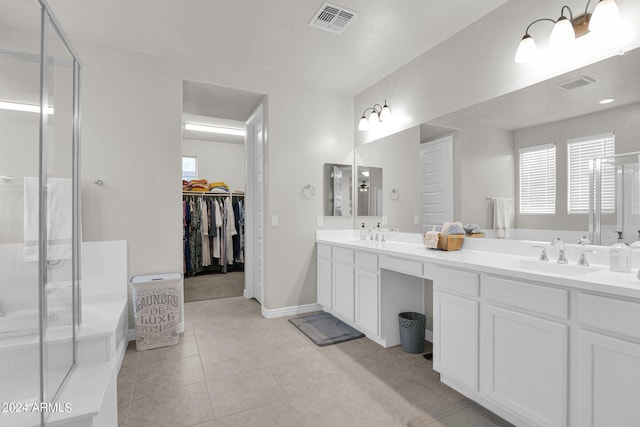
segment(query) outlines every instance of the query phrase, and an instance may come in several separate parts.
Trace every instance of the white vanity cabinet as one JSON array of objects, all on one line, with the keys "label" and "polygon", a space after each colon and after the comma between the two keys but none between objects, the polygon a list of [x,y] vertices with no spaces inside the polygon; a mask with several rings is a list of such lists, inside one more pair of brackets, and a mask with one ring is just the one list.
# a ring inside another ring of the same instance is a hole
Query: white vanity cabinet
[{"label": "white vanity cabinet", "polygon": [[331,245],[319,244],[317,246],[317,302],[322,306],[324,310],[330,312],[332,308],[332,249]]},{"label": "white vanity cabinet", "polygon": [[640,418],[640,301],[630,301],[583,293],[578,296],[580,328],[578,338],[578,423],[579,427],[612,426],[631,426],[638,425]]},{"label": "white vanity cabinet", "polygon": [[568,421],[568,350],[569,328],[566,322],[568,318],[568,291],[533,283],[490,276],[482,276],[482,295],[485,302],[482,308],[482,325],[481,330],[482,344],[481,389],[485,397],[507,409],[519,414],[539,426],[566,426]]},{"label": "white vanity cabinet", "polygon": [[433,270],[434,296],[434,338],[433,343],[434,365],[435,370],[475,392],[478,392],[479,372],[479,305],[478,299],[479,281],[479,274],[436,266]]},{"label": "white vanity cabinet", "polygon": [[338,247],[333,247],[332,266],[332,312],[343,320],[353,324],[355,315],[355,271],[354,262],[355,250]]},{"label": "white vanity cabinet", "polygon": [[355,279],[355,323],[357,328],[369,336],[378,336],[379,332],[379,285],[378,254],[362,251],[357,251],[355,255],[356,260]]}]

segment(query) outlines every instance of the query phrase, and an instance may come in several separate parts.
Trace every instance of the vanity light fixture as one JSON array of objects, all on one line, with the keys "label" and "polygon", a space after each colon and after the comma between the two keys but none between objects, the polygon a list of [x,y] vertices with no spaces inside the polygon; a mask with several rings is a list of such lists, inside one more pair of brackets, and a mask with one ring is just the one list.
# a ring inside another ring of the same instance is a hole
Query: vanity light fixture
[{"label": "vanity light fixture", "polygon": [[592,14],[587,11],[592,0],[588,0],[583,14],[575,17],[569,6],[562,6],[560,17],[556,20],[545,18],[538,19],[529,24],[516,52],[515,63],[527,63],[533,61],[537,55],[537,45],[529,33],[530,28],[535,24],[542,21],[548,21],[554,24],[549,40],[549,47],[554,50],[559,51],[570,49],[576,38],[584,35],[591,31],[603,33],[616,30],[620,23],[620,16],[615,0],[599,0]]},{"label": "vanity light fixture", "polygon": [[[376,104],[372,107],[365,109],[360,120],[358,128],[361,131],[366,131],[372,126],[378,123],[383,122],[387,120],[391,117],[391,109],[387,104],[386,99],[383,107],[379,104]],[[366,113],[371,110],[368,119]]]},{"label": "vanity light fixture", "polygon": [[368,191],[368,187],[366,183],[365,182],[364,180],[360,186],[359,191],[362,192],[366,192]]},{"label": "vanity light fixture", "polygon": [[615,98],[607,98],[599,101],[599,104],[607,104],[611,103],[615,101]]},{"label": "vanity light fixture", "polygon": [[184,123],[184,129],[187,130],[214,133],[241,136],[245,136],[246,132],[244,129],[235,128],[231,128],[209,125],[190,123]]}]

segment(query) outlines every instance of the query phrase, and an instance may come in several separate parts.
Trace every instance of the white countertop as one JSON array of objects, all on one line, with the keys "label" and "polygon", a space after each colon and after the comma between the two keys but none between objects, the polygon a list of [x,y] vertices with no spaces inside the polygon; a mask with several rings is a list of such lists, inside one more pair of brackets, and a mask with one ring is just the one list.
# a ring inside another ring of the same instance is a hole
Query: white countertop
[{"label": "white countertop", "polygon": [[[606,261],[608,257],[608,248],[597,246],[582,247],[578,245],[566,244],[566,251],[569,264],[561,265],[556,263],[557,247],[548,248],[549,262],[545,263],[536,261],[541,249],[531,247],[537,244],[550,246],[545,242],[517,241],[511,240],[466,238],[462,249],[457,251],[444,251],[424,248],[420,234],[385,232],[386,242],[379,242],[359,239],[358,231],[350,230],[318,230],[316,237],[317,243],[321,243],[372,252],[384,255],[470,270],[482,273],[493,274],[615,295],[640,299],[640,282],[637,269],[633,269],[630,273],[611,272]],[[590,267],[577,266],[580,251],[586,249],[597,251],[588,255]]]}]

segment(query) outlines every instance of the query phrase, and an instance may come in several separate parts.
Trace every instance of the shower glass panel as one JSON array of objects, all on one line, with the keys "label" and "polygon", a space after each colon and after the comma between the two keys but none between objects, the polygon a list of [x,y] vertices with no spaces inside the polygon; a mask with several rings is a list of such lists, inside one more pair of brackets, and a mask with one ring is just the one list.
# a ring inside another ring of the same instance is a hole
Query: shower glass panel
[{"label": "shower glass panel", "polygon": [[45,13],[45,50],[48,54],[43,67],[43,76],[46,82],[43,103],[48,111],[42,117],[45,131],[43,137],[43,174],[46,178],[43,190],[43,206],[46,211],[46,258],[41,311],[47,315],[42,317],[44,329],[43,365],[44,379],[44,401],[53,401],[57,392],[75,362],[74,339],[74,284],[73,241],[74,233],[73,218],[74,112],[74,60],[54,26]]},{"label": "shower glass panel", "polygon": [[[19,404],[32,409],[37,402],[55,403],[76,361],[76,331],[78,323],[79,233],[79,86],[80,64],[56,23],[45,0],[20,3],[24,28],[20,37],[0,37],[0,402]],[[23,426],[45,425],[50,414],[45,411],[4,412],[0,414],[0,425]]]},{"label": "shower glass panel", "polygon": [[[25,222],[24,177],[39,178],[39,157],[40,45],[39,31],[41,19],[41,8],[35,2],[25,7],[25,21],[33,28],[34,34],[32,38],[26,37],[20,40],[0,39],[0,169],[0,402],[16,402],[33,403],[40,400],[39,303],[39,273],[37,257],[38,234],[36,210],[35,229],[27,231]],[[40,418],[40,414],[1,413],[0,420],[1,425],[36,425]],[[33,239],[36,250],[32,257],[23,250],[27,239]]]},{"label": "shower glass panel", "polygon": [[615,231],[623,231],[623,240],[627,243],[631,243],[637,238],[640,227],[640,152],[631,152],[598,159],[590,160],[591,187],[589,225],[593,243],[597,244],[609,245],[616,241],[617,234],[612,232],[602,232],[602,200],[601,177],[605,170],[610,169],[615,170],[616,181],[615,186],[615,204],[616,220]]}]

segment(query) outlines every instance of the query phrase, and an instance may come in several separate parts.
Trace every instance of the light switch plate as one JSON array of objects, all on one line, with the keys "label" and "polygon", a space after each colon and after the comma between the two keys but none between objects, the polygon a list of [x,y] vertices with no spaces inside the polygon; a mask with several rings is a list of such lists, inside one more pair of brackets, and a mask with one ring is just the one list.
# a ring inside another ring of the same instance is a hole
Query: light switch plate
[{"label": "light switch plate", "polygon": [[386,216],[382,216],[382,225],[388,225],[388,217]]},{"label": "light switch plate", "polygon": [[317,216],[317,225],[318,227],[322,227],[324,224],[324,217],[322,216]]},{"label": "light switch plate", "polygon": [[277,215],[272,215],[271,218],[271,226],[274,227],[278,227],[279,225],[279,216]]},{"label": "light switch plate", "polygon": [[419,223],[419,216],[416,214],[414,214],[413,217],[413,223],[414,225],[418,225]]}]

